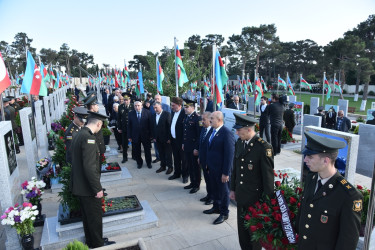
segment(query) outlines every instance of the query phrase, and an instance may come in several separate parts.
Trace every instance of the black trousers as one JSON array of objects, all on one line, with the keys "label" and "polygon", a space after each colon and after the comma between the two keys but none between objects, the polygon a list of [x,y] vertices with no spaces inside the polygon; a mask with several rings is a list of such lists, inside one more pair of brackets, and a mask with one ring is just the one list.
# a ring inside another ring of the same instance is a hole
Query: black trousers
[{"label": "black trousers", "polygon": [[270,130],[270,125],[269,123],[265,123],[265,124],[260,123],[259,126],[260,133],[260,137],[263,138],[263,133],[265,133],[266,138],[267,142],[271,143]]},{"label": "black trousers", "polygon": [[161,163],[161,167],[166,168],[164,167],[173,168],[172,161],[172,153],[171,144],[166,143],[156,142],[156,144],[155,151],[157,147],[159,152],[159,156]]},{"label": "black trousers", "polygon": [[128,143],[127,132],[126,130],[122,130],[121,136],[122,138],[122,145],[123,153],[123,157],[124,161],[125,159],[127,160],[128,158],[127,153],[128,147]]},{"label": "black trousers", "polygon": [[207,166],[205,166],[201,165],[201,166],[203,173],[204,179],[206,183],[206,187],[207,195],[209,198],[209,199],[213,199],[212,188],[211,186],[209,172]]},{"label": "black trousers", "polygon": [[251,231],[246,228],[245,229],[244,222],[244,217],[243,219],[244,214],[248,209],[248,207],[237,206],[237,222],[238,230],[239,242],[242,250],[261,250],[262,248],[259,242],[252,242],[251,239]]},{"label": "black trousers", "polygon": [[143,160],[141,156],[141,144],[143,145],[145,157],[146,163],[148,165],[152,164],[151,163],[151,142],[149,141],[142,141],[140,140],[136,143],[132,142],[132,147],[134,147],[134,155],[138,165],[142,165],[143,164]]},{"label": "black trousers", "polygon": [[117,128],[116,127],[112,130],[114,130],[114,133],[116,141],[118,146],[122,145],[122,134],[118,132]]},{"label": "black trousers", "polygon": [[83,226],[86,240],[86,244],[91,248],[100,247],[104,245],[103,237],[102,214],[103,214],[101,204],[101,199],[93,197],[79,196],[80,203],[81,207]]},{"label": "black trousers", "polygon": [[198,156],[194,156],[193,152],[192,151],[190,152],[185,152],[185,155],[186,163],[190,178],[190,181],[193,187],[194,188],[198,188],[200,187],[201,177],[201,170],[198,163]]},{"label": "black trousers", "polygon": [[213,207],[218,209],[220,210],[220,214],[226,216],[229,214],[229,199],[230,185],[230,181],[226,183],[223,183],[221,179],[222,178],[222,174],[218,172],[210,171],[209,178],[210,176],[211,191],[212,189],[214,204],[213,202]]},{"label": "black trousers", "polygon": [[281,137],[283,126],[281,125],[272,125],[271,123],[271,143],[273,148],[274,154],[277,154],[281,152]]},{"label": "black trousers", "polygon": [[188,175],[185,159],[185,155],[183,150],[182,149],[182,145],[177,143],[176,144],[176,140],[172,138],[172,147],[174,166],[174,175],[178,176],[187,177]]}]

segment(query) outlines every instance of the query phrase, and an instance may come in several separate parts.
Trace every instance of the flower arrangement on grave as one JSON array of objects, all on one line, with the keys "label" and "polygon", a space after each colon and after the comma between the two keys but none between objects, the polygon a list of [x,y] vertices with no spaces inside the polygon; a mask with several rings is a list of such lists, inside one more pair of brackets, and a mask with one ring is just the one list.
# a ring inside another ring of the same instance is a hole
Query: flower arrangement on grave
[{"label": "flower arrangement on grave", "polygon": [[43,158],[39,160],[36,164],[36,167],[38,171],[41,171],[49,166],[50,160],[50,159],[46,157],[47,158]]},{"label": "flower arrangement on grave", "polygon": [[295,178],[288,180],[288,174],[276,173],[275,171],[274,175],[282,179],[279,181],[275,181],[274,185],[275,189],[275,197],[263,196],[254,206],[250,206],[244,216],[245,225],[252,233],[252,241],[259,241],[265,249],[295,249],[298,238],[294,231],[288,233],[288,237],[287,237],[282,224],[283,218],[288,217],[292,228],[295,228],[296,219],[296,215],[300,206],[300,202],[302,193],[301,183]]},{"label": "flower arrangement on grave", "polygon": [[53,156],[52,157],[52,161],[59,165],[59,167],[62,167],[67,165],[66,160],[66,147],[65,145],[63,136],[59,136],[59,137],[55,139],[55,152]]},{"label": "flower arrangement on grave", "polygon": [[71,214],[71,215],[75,213],[79,213],[80,209],[80,203],[78,198],[72,194],[71,189],[70,191],[71,173],[71,166],[64,166],[62,169],[61,173],[59,174],[60,180],[61,185],[62,183],[62,189],[58,194],[60,203],[61,203],[64,210],[65,212],[66,208],[68,208]]},{"label": "flower arrangement on grave", "polygon": [[114,165],[112,165],[109,163],[105,169],[108,170],[120,170],[122,169],[118,166]]},{"label": "flower arrangement on grave", "polygon": [[51,124],[51,128],[52,132],[57,133],[58,131],[62,129],[62,127],[60,123],[58,122],[52,122]]},{"label": "flower arrangement on grave", "polygon": [[[357,189],[363,196],[363,208],[361,216],[361,225],[365,226],[367,217],[368,208],[371,192],[371,190],[366,188],[367,187],[360,186],[362,185],[357,185]],[[375,216],[374,218],[374,223],[375,221]]]},{"label": "flower arrangement on grave", "polygon": [[57,165],[53,165],[51,166],[50,166],[48,170],[45,174],[44,177],[48,178],[49,179],[53,178],[57,178],[59,175],[61,171],[61,167]]},{"label": "flower arrangement on grave", "polygon": [[21,194],[25,195],[26,199],[28,199],[31,204],[36,205],[42,200],[41,196],[42,196],[44,188],[46,185],[46,183],[42,180],[39,181],[35,178],[37,177],[32,177],[30,181],[26,181],[21,184],[22,190],[21,189]]},{"label": "flower arrangement on grave", "polygon": [[285,127],[284,127],[282,131],[281,140],[282,143],[291,142],[295,143],[295,140],[294,140],[291,132]]},{"label": "flower arrangement on grave", "polygon": [[257,122],[255,125],[255,132],[259,132],[260,130],[259,125]]},{"label": "flower arrangement on grave", "polygon": [[32,203],[24,202],[21,206],[17,203],[12,207],[7,208],[4,213],[1,217],[2,221],[1,222],[2,225],[9,225],[16,229],[17,233],[22,236],[28,235],[32,234],[35,230],[33,224],[35,220],[37,215],[38,215],[37,206],[30,204]]},{"label": "flower arrangement on grave", "polygon": [[100,154],[100,163],[101,165],[99,166],[102,166],[106,164],[107,163],[106,160],[106,156],[104,154]]},{"label": "flower arrangement on grave", "polygon": [[69,120],[72,121],[73,121],[74,117],[74,114],[72,110],[77,106],[79,106],[78,102],[76,100],[75,96],[71,95],[70,94],[67,104],[67,115],[66,115]]}]

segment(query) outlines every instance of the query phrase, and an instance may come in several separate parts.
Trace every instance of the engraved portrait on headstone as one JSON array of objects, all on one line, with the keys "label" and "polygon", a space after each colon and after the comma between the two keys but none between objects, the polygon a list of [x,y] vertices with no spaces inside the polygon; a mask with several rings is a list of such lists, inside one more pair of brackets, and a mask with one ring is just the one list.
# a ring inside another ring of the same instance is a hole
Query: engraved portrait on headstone
[{"label": "engraved portrait on headstone", "polygon": [[42,122],[43,126],[46,122],[46,120],[45,113],[44,104],[41,105],[41,110]]},{"label": "engraved portrait on headstone", "polygon": [[36,132],[35,127],[34,118],[32,114],[29,114],[28,116],[29,120],[30,130],[31,136],[31,140],[34,140],[36,136]]},{"label": "engraved portrait on headstone", "polygon": [[10,175],[11,175],[17,166],[16,155],[12,133],[12,131],[9,131],[8,133],[4,135],[5,146],[8,159],[8,165],[10,173]]},{"label": "engraved portrait on headstone", "polygon": [[[50,116],[52,116],[52,111],[50,99],[48,99],[48,103]],[[50,97],[51,97],[51,96],[50,95]]]}]

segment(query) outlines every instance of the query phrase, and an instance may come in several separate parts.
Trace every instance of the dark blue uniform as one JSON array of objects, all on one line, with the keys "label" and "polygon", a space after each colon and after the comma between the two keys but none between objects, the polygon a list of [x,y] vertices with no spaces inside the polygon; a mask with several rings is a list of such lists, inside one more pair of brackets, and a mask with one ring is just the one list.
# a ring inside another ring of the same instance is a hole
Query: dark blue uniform
[{"label": "dark blue uniform", "polygon": [[183,137],[183,142],[186,161],[191,183],[190,186],[193,188],[199,188],[201,179],[201,172],[198,163],[198,156],[195,156],[193,153],[194,150],[199,150],[199,143],[201,128],[201,117],[194,111],[191,115],[187,115],[184,120],[183,129],[184,134]]}]

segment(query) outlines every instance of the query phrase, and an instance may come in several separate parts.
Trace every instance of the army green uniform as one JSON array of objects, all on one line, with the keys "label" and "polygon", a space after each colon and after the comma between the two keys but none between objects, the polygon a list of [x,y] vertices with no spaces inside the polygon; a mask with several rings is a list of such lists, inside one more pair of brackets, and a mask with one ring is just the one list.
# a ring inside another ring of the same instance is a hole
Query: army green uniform
[{"label": "army green uniform", "polygon": [[96,140],[96,138],[89,128],[84,127],[73,138],[71,147],[72,153],[72,188],[71,186],[72,193],[78,197],[80,201],[82,214],[83,223],[86,240],[87,245],[91,248],[103,246],[104,242],[103,240],[102,217],[101,199],[95,197],[98,192],[102,191],[100,180],[99,149]]},{"label": "army green uniform", "polygon": [[255,135],[247,144],[239,139],[237,141],[235,145],[233,168],[231,180],[231,192],[234,190],[237,204],[237,218],[239,241],[242,249],[261,249],[259,243],[251,242],[251,235],[249,230],[244,228],[244,221],[243,217],[249,206],[253,205],[261,198],[262,194],[270,196],[274,195],[274,164],[272,146],[262,139]]},{"label": "army green uniform", "polygon": [[100,154],[104,154],[106,151],[106,147],[104,141],[104,139],[102,129],[100,129],[98,133],[95,134],[96,140],[96,142],[98,146],[100,153]]},{"label": "army green uniform", "polygon": [[80,127],[73,122],[68,126],[68,127],[65,133],[64,137],[66,149],[66,162],[72,164],[72,155],[71,146],[72,140],[73,138],[80,129]]},{"label": "army green uniform", "polygon": [[127,154],[128,144],[127,132],[128,122],[128,114],[134,109],[132,104],[129,104],[128,108],[127,106],[126,108],[125,103],[121,104],[120,104],[118,108],[118,115],[117,126],[119,130],[122,130],[121,136],[122,136],[123,159],[123,160],[127,160],[128,158]]},{"label": "army green uniform", "polygon": [[341,250],[355,250],[358,242],[361,217],[362,203],[363,198],[361,194],[337,172],[315,193],[318,177],[318,173],[309,173],[306,178],[301,204],[297,218],[296,226],[299,234],[298,249]]}]

